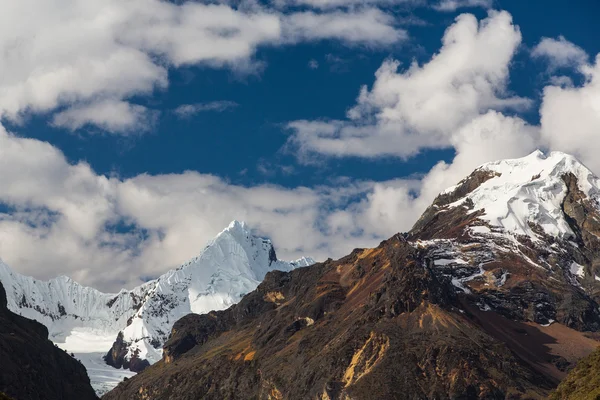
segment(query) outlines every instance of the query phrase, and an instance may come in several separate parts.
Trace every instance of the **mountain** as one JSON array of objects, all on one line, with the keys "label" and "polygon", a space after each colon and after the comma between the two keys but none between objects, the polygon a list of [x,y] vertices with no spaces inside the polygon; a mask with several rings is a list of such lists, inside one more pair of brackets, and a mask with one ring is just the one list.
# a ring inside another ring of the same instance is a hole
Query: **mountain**
[{"label": "mountain", "polygon": [[260,286],[231,308],[202,315],[190,314],[177,321],[164,347],[162,360],[108,393],[103,399],[247,399],[422,399],[545,398],[579,359],[595,351],[600,326],[599,289],[600,182],[586,167],[567,154],[536,152],[524,158],[484,164],[458,184],[440,194],[409,233],[397,234],[374,249],[357,249],[344,258],[286,272],[269,272]]},{"label": "mountain", "polygon": [[[202,250],[199,256],[153,280],[131,290],[122,290],[116,294],[102,293],[92,288],[82,286],[67,277],[60,277],[46,282],[17,274],[0,261],[0,281],[6,286],[8,297],[8,308],[14,312],[38,321],[48,328],[51,340],[70,352],[74,352],[88,365],[90,357],[79,353],[101,353],[106,355],[106,362],[117,368],[125,367],[137,372],[161,358],[162,348],[175,321],[191,312],[200,313],[224,309],[239,301],[243,295],[256,288],[267,272],[275,269],[289,271],[297,267],[313,264],[313,260],[306,258],[293,262],[278,261],[271,241],[254,236],[244,223],[234,221]],[[105,386],[103,382],[94,382],[95,386]],[[101,378],[106,375],[106,371],[100,371]]]},{"label": "mountain", "polygon": [[10,312],[7,307],[7,301],[4,287],[0,285],[0,399],[21,399],[36,400],[49,399],[80,400],[97,399],[84,367],[64,351],[54,346],[48,339],[48,330],[41,324]]},{"label": "mountain", "polygon": [[239,301],[243,296],[256,288],[267,272],[274,270],[289,271],[295,268],[312,264],[314,260],[306,258],[291,262],[279,261],[271,241],[253,236],[245,223],[235,221],[206,246],[199,256],[143,286],[142,291],[146,293],[133,314],[127,321],[127,325],[119,334],[107,358],[108,363],[118,368],[122,366],[139,370],[143,369],[135,365],[136,360],[146,360],[152,363],[161,359],[163,343],[168,339],[173,323],[184,315],[225,309]]}]

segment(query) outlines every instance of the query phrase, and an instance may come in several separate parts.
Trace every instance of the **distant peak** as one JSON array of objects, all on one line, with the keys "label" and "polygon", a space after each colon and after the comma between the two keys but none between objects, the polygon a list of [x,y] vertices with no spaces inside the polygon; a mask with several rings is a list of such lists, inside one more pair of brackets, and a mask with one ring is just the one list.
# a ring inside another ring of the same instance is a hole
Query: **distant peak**
[{"label": "distant peak", "polygon": [[243,221],[233,220],[228,227],[218,234],[207,246],[208,247],[223,240],[233,240],[244,246],[254,246],[258,243],[262,243],[268,247],[273,247],[271,240],[261,237],[254,233],[250,227]]},{"label": "distant peak", "polygon": [[[573,155],[558,151],[553,151],[546,154],[540,150],[536,150],[523,158],[507,159],[490,162],[480,166],[477,170],[490,170],[498,172],[508,172],[502,170],[507,168],[512,169],[512,168],[525,169],[532,167],[540,168],[541,172],[545,171],[548,173],[562,173],[574,170],[581,170],[590,171],[587,167]],[[556,170],[557,165],[561,167]]]},{"label": "distant peak", "polygon": [[233,220],[229,225],[226,230],[240,230],[249,231],[249,229],[246,223],[246,222],[243,221]]},{"label": "distant peak", "polygon": [[534,150],[532,153],[525,157],[523,158],[535,158],[544,159],[546,158],[546,154],[542,151],[539,149]]}]

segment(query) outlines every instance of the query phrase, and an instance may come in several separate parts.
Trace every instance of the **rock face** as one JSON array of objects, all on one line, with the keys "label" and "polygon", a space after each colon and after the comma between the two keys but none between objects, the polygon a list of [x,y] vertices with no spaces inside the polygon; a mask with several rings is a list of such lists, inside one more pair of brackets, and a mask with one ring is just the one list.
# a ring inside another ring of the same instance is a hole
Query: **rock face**
[{"label": "rock face", "polygon": [[7,308],[6,292],[0,282],[0,398],[6,398],[40,400],[71,399],[76,400],[97,399],[85,369],[81,364],[62,350],[54,346],[48,339],[48,330],[41,324],[10,312]]},{"label": "rock face", "polygon": [[61,277],[45,282],[17,274],[0,261],[0,281],[4,282],[8,293],[8,308],[17,313],[40,322],[48,328],[51,339],[62,347],[75,352],[108,352],[105,359],[108,364],[118,368],[125,367],[137,372],[161,358],[162,348],[175,321],[191,312],[202,313],[226,308],[240,300],[243,295],[255,289],[268,271],[275,269],[287,271],[297,267],[313,264],[313,260],[305,258],[292,262],[278,261],[271,241],[254,236],[244,223],[234,221],[202,250],[199,256],[153,280],[131,290],[123,290],[116,294],[108,294],[80,285],[67,277]]},{"label": "rock face", "polygon": [[106,395],[104,399],[248,399],[489,399],[545,398],[578,360],[592,353],[599,344],[594,338],[600,329],[598,261],[599,257],[600,181],[586,168],[570,156],[556,152],[546,156],[538,151],[526,158],[486,164],[454,187],[443,192],[408,233],[396,235],[374,249],[358,249],[346,257],[287,272],[271,272],[257,289],[228,310],[201,315],[191,314],[177,321],[164,347],[162,360]]},{"label": "rock face", "polygon": [[145,359],[140,359],[139,355],[139,351],[134,352],[131,355],[129,349],[130,343],[125,341],[123,337],[123,333],[119,332],[115,341],[112,347],[104,357],[105,363],[118,369],[122,368],[130,370],[133,372],[141,372],[150,365],[149,361]]}]

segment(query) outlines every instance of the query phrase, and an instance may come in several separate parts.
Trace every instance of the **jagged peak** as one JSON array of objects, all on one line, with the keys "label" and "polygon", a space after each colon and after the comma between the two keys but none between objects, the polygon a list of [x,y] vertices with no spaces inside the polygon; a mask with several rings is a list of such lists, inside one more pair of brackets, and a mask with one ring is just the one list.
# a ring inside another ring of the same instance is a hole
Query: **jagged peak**
[{"label": "jagged peak", "polygon": [[249,233],[250,229],[249,229],[247,224],[245,221],[233,220],[224,231],[244,231]]},{"label": "jagged peak", "polygon": [[217,234],[215,238],[208,243],[206,247],[209,247],[222,238],[232,238],[241,244],[256,241],[260,241],[272,247],[272,244],[270,240],[258,236],[253,233],[251,229],[246,222],[237,220],[233,220],[224,230]]}]

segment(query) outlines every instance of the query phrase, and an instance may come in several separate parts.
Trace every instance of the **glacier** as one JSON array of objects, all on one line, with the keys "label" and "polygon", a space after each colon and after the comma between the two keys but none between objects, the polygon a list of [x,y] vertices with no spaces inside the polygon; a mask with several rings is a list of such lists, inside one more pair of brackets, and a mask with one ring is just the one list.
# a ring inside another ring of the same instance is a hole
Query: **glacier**
[{"label": "glacier", "polygon": [[162,346],[167,339],[175,321],[190,313],[202,313],[225,309],[236,303],[247,293],[255,289],[269,271],[274,270],[288,271],[313,264],[314,260],[305,257],[291,262],[278,260],[271,241],[253,235],[245,222],[233,221],[229,226],[208,243],[198,256],[157,278],[130,290],[122,290],[118,293],[103,293],[95,289],[83,286],[64,275],[46,282],[13,272],[5,263],[0,261],[0,280],[6,288],[9,310],[43,324],[49,329],[49,338],[58,346],[75,355],[87,366],[94,388],[101,394],[117,384],[120,378],[130,376],[129,370],[116,375],[113,368],[105,365],[101,355],[108,353],[119,334],[127,347],[125,359],[130,360],[134,357],[153,363],[162,358]]},{"label": "glacier", "polygon": [[[573,156],[557,151],[546,155],[538,150],[525,157],[487,163],[477,168],[474,172],[481,171],[491,173],[491,177],[467,195],[449,206],[452,207],[462,206],[467,200],[473,204],[472,211],[482,210],[484,213],[480,218],[493,226],[502,227],[505,231],[516,234],[529,236],[534,242],[538,238],[530,223],[540,226],[547,235],[568,239],[575,236],[562,210],[562,204],[567,193],[567,185],[562,177],[566,174],[571,174],[576,178],[581,192],[594,203],[600,204],[600,180],[584,165]],[[459,185],[446,189],[442,194],[452,193]]]}]

